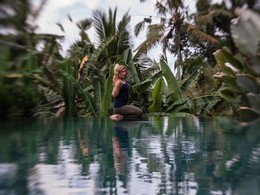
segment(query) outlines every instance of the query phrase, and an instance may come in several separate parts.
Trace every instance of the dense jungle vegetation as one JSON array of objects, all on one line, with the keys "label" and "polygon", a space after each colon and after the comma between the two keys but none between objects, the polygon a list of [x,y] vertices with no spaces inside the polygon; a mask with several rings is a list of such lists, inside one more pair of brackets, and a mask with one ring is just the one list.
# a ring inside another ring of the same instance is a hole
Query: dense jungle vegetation
[{"label": "dense jungle vegetation", "polygon": [[[259,4],[257,0],[234,0],[226,1],[221,4],[215,4],[208,0],[197,0],[195,13],[189,14],[182,0],[173,1],[169,0],[160,0],[156,2],[155,9],[160,19],[160,23],[155,23],[152,17],[145,18],[133,27],[134,32],[132,36],[130,25],[131,17],[128,12],[122,16],[121,20],[117,20],[117,9],[108,9],[106,14],[99,10],[93,10],[93,15],[75,24],[79,29],[80,39],[70,46],[66,56],[61,55],[63,37],[53,34],[38,34],[35,22],[46,5],[47,0],[42,0],[40,6],[35,8],[30,0],[17,1],[13,0],[2,0],[0,11],[0,44],[0,119],[11,119],[15,117],[33,117],[42,118],[57,117],[108,116],[112,101],[111,97],[113,70],[113,63],[122,63],[129,68],[128,80],[131,85],[130,101],[140,106],[145,114],[162,116],[171,115],[191,115],[202,116],[231,115],[235,116],[242,122],[249,123],[259,118],[260,112],[260,17]],[[156,61],[147,57],[147,52],[159,43],[161,47],[161,59]],[[132,42],[142,31],[146,31],[146,39],[134,49]],[[94,45],[94,40],[90,40],[88,31],[91,27],[95,29],[98,41]],[[169,67],[168,58],[176,58],[173,71]],[[145,0],[141,0],[135,3],[141,3]]]}]

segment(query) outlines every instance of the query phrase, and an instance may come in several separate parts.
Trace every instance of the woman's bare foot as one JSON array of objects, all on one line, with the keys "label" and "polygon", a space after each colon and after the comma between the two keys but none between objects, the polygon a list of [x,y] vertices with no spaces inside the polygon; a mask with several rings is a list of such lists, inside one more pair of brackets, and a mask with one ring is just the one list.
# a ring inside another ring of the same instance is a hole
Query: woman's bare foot
[{"label": "woman's bare foot", "polygon": [[119,121],[123,119],[123,116],[119,114],[114,114],[110,116],[110,119],[115,121]]}]

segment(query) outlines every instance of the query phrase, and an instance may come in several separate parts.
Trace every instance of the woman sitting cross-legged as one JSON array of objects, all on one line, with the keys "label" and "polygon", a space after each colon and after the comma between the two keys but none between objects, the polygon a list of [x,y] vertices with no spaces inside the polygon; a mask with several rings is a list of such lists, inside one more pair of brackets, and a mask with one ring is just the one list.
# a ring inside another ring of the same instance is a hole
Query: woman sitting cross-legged
[{"label": "woman sitting cross-legged", "polygon": [[123,120],[140,120],[142,116],[142,110],[139,108],[133,105],[128,105],[128,91],[129,87],[128,84],[125,79],[128,73],[128,71],[126,67],[122,65],[116,64],[115,63],[114,70],[113,84],[112,97],[116,99],[115,100],[114,104],[113,109],[114,114],[110,116],[111,119],[116,121]]}]

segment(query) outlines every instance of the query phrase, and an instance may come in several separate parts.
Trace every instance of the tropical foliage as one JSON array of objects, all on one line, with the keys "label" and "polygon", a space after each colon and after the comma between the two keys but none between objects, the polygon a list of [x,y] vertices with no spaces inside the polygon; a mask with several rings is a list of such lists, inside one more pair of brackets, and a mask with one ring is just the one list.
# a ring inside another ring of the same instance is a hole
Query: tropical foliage
[{"label": "tropical foliage", "polygon": [[260,49],[259,44],[260,27],[259,22],[260,16],[256,12],[249,10],[245,10],[237,9],[236,11],[239,16],[238,19],[233,21],[231,25],[231,31],[234,42],[238,49],[238,53],[233,54],[228,48],[224,48],[220,50],[216,51],[214,55],[223,73],[219,76],[223,82],[223,87],[221,91],[221,96],[232,104],[241,122],[252,122],[260,117],[260,98],[259,94],[260,90],[259,75],[260,71],[259,66],[260,61],[259,54]]},{"label": "tropical foliage", "polygon": [[[30,2],[26,0],[21,2],[11,1],[1,1],[1,30],[1,42],[2,46],[0,49],[0,68],[1,72],[0,76],[1,98],[0,102],[1,118],[19,116],[32,116],[46,101],[44,94],[48,93],[45,89],[46,84],[56,92],[57,92],[58,83],[55,83],[56,79],[53,74],[49,74],[59,68],[58,60],[61,58],[59,51],[61,47],[58,41],[64,37],[48,34],[36,34],[35,31],[38,27],[33,23],[39,15],[40,11],[45,5],[46,1],[42,1],[36,9]],[[49,101],[49,103],[60,100],[57,98]],[[40,45],[42,49],[37,49]],[[42,74],[42,78],[38,76]]]},{"label": "tropical foliage", "polygon": [[135,35],[139,35],[140,31],[145,28],[145,25],[148,24],[147,29],[147,33],[146,40],[142,43],[136,49],[137,55],[141,55],[141,53],[146,52],[150,49],[157,44],[160,44],[162,48],[162,52],[163,56],[167,59],[167,51],[171,54],[168,58],[176,58],[174,68],[176,71],[176,76],[178,80],[184,78],[188,74],[187,67],[185,67],[185,62],[189,59],[195,59],[202,56],[202,47],[207,47],[208,48],[214,46],[219,43],[219,39],[214,35],[207,34],[203,27],[196,24],[195,22],[194,15],[189,14],[188,7],[184,7],[184,1],[180,0],[176,1],[161,0],[163,1],[157,1],[155,8],[158,13],[158,17],[160,17],[160,23],[153,23],[152,18],[145,18],[135,26]]},{"label": "tropical foliage", "polygon": [[[64,37],[55,35],[36,33],[34,22],[46,3],[44,0],[39,5],[36,10],[29,0],[17,4],[12,1],[1,1],[1,27],[7,30],[0,33],[2,46],[0,50],[0,83],[1,91],[0,112],[1,118],[17,116],[53,117],[98,116],[107,116],[111,107],[111,100],[113,68],[114,63],[124,64],[130,71],[128,81],[131,85],[130,100],[142,108],[145,114],[159,115],[172,114],[187,114],[204,116],[224,114],[232,108],[232,112],[236,113],[239,106],[241,120],[250,111],[258,116],[259,110],[253,105],[258,105],[258,67],[259,61],[257,39],[259,37],[258,26],[254,27],[252,35],[248,41],[238,42],[245,39],[242,28],[245,23],[241,21],[237,24],[231,24],[231,31],[228,24],[235,17],[234,8],[240,5],[237,1],[232,2],[230,9],[225,5],[211,4],[207,1],[197,1],[197,13],[190,14],[182,1],[158,1],[155,6],[161,19],[160,23],[154,24],[152,18],[146,18],[135,26],[135,35],[139,34],[143,28],[147,30],[147,38],[133,51],[130,23],[131,17],[127,11],[119,21],[117,15],[117,8],[108,10],[108,15],[100,10],[93,10],[93,18],[87,18],[75,24],[69,16],[68,19],[79,28],[80,39],[71,45],[66,56],[60,54],[61,46],[58,42]],[[159,61],[148,58],[146,53],[158,43],[162,44],[162,55]],[[243,91],[246,82],[257,85],[253,91]],[[90,40],[87,32],[92,27],[95,31],[97,40]],[[258,14],[248,11],[246,17],[253,21],[257,21]],[[174,71],[170,69],[168,57],[176,58]],[[225,74],[221,81],[212,77],[216,72],[224,72]],[[240,70],[239,74],[225,67],[228,62]],[[243,98],[236,102],[232,96],[239,94]],[[256,2],[249,1],[248,6],[253,9]],[[7,9],[13,10],[14,15],[10,15]],[[64,32],[64,26],[58,24]],[[250,60],[242,59],[246,55]],[[256,43],[254,47],[250,47],[252,43]],[[220,49],[225,46],[230,49]],[[246,29],[251,26],[246,24]],[[239,51],[240,57],[236,57]]]}]

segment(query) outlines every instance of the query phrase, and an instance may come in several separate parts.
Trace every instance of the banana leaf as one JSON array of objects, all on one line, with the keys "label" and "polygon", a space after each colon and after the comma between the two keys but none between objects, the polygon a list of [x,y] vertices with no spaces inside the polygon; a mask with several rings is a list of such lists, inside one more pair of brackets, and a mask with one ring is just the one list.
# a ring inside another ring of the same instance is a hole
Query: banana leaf
[{"label": "banana leaf", "polygon": [[221,69],[225,74],[235,76],[235,72],[229,67],[226,66],[226,63],[228,63],[232,60],[230,59],[226,56],[225,55],[223,51],[223,49],[220,49],[215,52],[213,54],[216,60],[218,65],[219,65]]},{"label": "banana leaf", "polygon": [[113,67],[114,69],[113,65],[111,65],[109,71],[109,76],[106,80],[105,83],[104,94],[101,99],[101,105],[102,103],[101,110],[101,115],[104,117],[106,117],[108,113],[109,108],[110,109],[111,102],[112,96],[111,98],[112,91],[112,87],[113,71]]},{"label": "banana leaf", "polygon": [[[207,104],[206,104],[204,108],[201,109],[200,116],[205,117],[209,114],[210,110],[215,106],[217,102],[211,102]],[[223,90],[223,86],[222,85],[211,95],[219,95],[221,98],[220,92],[221,94],[221,91],[227,89],[228,91],[228,88],[224,88]],[[232,94],[235,96],[233,93]]]},{"label": "banana leaf", "polygon": [[68,62],[67,60],[63,65],[63,70],[61,70],[59,71],[65,73],[61,75],[63,75],[63,96],[65,104],[65,114],[67,117],[76,116],[76,109],[75,102],[76,92],[72,82],[71,83],[69,77],[73,78],[74,79],[72,75],[72,71],[71,67]]},{"label": "banana leaf", "polygon": [[232,53],[225,48],[223,49],[221,49],[222,54],[226,62],[230,63],[232,65],[237,69],[241,71],[243,71],[244,67],[242,63],[237,59],[236,58]]},{"label": "banana leaf", "polygon": [[93,76],[92,79],[93,90],[94,98],[97,110],[100,111],[101,111],[102,103],[101,105],[102,93],[103,95],[102,85],[98,77],[99,76]]},{"label": "banana leaf", "polygon": [[[176,110],[178,110],[178,106],[179,107],[185,104],[189,99],[190,98],[183,97],[183,98],[174,102],[170,104],[169,105],[166,111],[167,113],[172,112],[176,113]],[[172,98],[167,97],[167,102],[172,102],[171,99]]]},{"label": "banana leaf", "polygon": [[141,83],[140,82],[138,71],[133,62],[132,58],[132,54],[131,49],[128,49],[123,52],[123,58],[119,63],[126,66],[131,71],[133,79],[134,80],[133,83],[137,84]]},{"label": "banana leaf", "polygon": [[138,84],[135,84],[133,87],[133,89],[137,92],[141,94],[141,93],[145,93],[148,89],[150,87],[160,78],[162,77],[162,73],[161,71],[153,75],[149,78],[148,78],[144,81]]},{"label": "banana leaf", "polygon": [[170,96],[172,100],[172,101],[176,101],[181,99],[182,101],[182,93],[178,83],[170,68],[167,64],[165,60],[161,60],[160,63],[162,71],[162,74],[166,80],[168,88],[168,93]]},{"label": "banana leaf", "polygon": [[153,90],[152,96],[152,100],[153,104],[148,107],[148,112],[159,112],[161,107],[163,91],[165,84],[163,78],[159,78],[161,79],[158,79],[155,86]]},{"label": "banana leaf", "polygon": [[194,84],[195,79],[196,81],[197,79],[201,73],[199,70],[194,71],[181,85],[180,87],[184,92],[193,82]]},{"label": "banana leaf", "polygon": [[231,88],[232,88],[233,91],[240,94],[241,93],[241,89],[237,84],[236,80],[236,76],[230,75],[225,75],[221,77],[225,84]]},{"label": "banana leaf", "polygon": [[97,116],[97,111],[95,102],[93,97],[86,91],[84,91],[84,90],[77,80],[69,74],[63,70],[60,70],[60,72],[63,76],[67,78],[70,83],[71,81],[71,83],[81,97],[84,101],[86,109],[87,110],[89,111],[89,114],[93,114],[91,115]]},{"label": "banana leaf", "polygon": [[184,105],[177,108],[176,111],[178,112],[185,109],[189,109],[190,110],[196,108],[196,107],[205,105],[211,103],[215,103],[215,104],[221,100],[220,96],[213,95],[215,96],[209,95],[205,95],[207,96],[202,96],[191,99],[187,101]]}]

